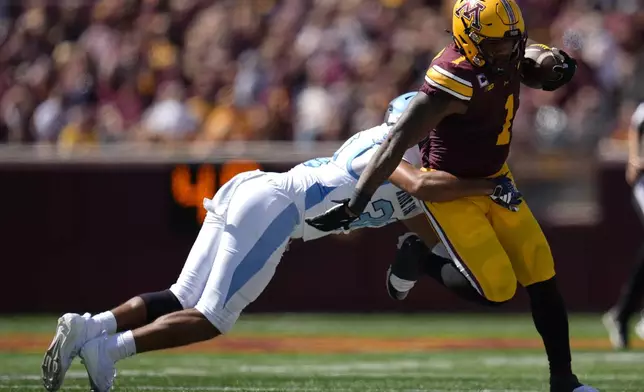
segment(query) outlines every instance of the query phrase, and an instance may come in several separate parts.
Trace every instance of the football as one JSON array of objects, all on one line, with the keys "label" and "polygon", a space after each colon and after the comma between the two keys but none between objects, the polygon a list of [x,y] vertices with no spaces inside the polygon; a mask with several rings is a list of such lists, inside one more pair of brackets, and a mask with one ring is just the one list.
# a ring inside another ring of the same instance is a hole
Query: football
[{"label": "football", "polygon": [[544,45],[534,44],[528,46],[525,51],[525,55],[520,67],[521,78],[523,84],[531,88],[537,89],[541,89],[545,81],[553,81],[558,79],[562,76],[552,69],[559,62],[551,49]]}]

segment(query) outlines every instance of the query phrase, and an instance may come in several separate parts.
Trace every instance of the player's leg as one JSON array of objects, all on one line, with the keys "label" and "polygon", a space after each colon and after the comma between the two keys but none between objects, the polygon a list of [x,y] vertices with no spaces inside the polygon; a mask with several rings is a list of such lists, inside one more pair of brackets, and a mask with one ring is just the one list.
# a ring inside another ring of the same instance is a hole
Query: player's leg
[{"label": "player's leg", "polygon": [[[426,274],[464,300],[487,306],[497,306],[503,303],[489,301],[475,289],[467,278],[461,273],[452,260],[443,244],[439,242],[432,251],[427,247],[426,242],[414,233],[407,233],[399,238],[398,248],[394,262],[390,268],[388,279],[388,293],[394,299],[403,300],[417,279],[417,275]],[[413,281],[405,279],[411,271],[415,274]],[[402,291],[408,287],[410,289]]]},{"label": "player's leg", "polygon": [[[168,290],[143,294],[133,298],[111,310],[103,312],[93,316],[70,313],[63,315],[58,321],[55,335],[44,357],[41,368],[43,384],[48,391],[57,391],[62,384],[66,372],[84,343],[99,336],[104,330],[109,334],[136,328],[147,324],[164,315],[186,308],[194,307],[205,287],[215,256],[220,236],[225,224],[223,217],[209,212],[206,217],[177,282]],[[213,198],[213,203],[219,203],[223,209],[229,198],[225,197],[231,187],[225,187]]]},{"label": "player's leg", "polygon": [[[183,345],[211,338],[229,331],[236,322],[244,308],[257,299],[271,280],[285,250],[291,234],[298,222],[299,217],[297,209],[293,203],[278,214],[264,230],[255,234],[256,241],[246,245],[247,241],[234,231],[247,225],[235,219],[227,225],[232,230],[226,230],[222,236],[220,252],[217,256],[213,270],[208,279],[204,294],[199,300],[194,309],[171,314],[163,317],[156,322],[134,331],[133,335],[136,342],[137,352],[143,352]],[[199,332],[196,336],[186,337],[183,330],[195,328]],[[254,216],[247,213],[249,218]]]},{"label": "player's leg", "polygon": [[[497,239],[494,231],[487,219],[476,198],[469,198],[441,203],[425,203],[424,208],[425,213],[438,236],[448,249],[450,258],[462,276],[466,278],[469,284],[478,293],[486,299],[493,302],[505,302],[513,297],[516,289],[516,279],[509,260]],[[397,257],[396,263],[405,261],[405,257]]]},{"label": "player's leg", "polygon": [[389,296],[393,299],[400,300],[404,300],[417,281],[421,274],[422,266],[422,262],[427,254],[426,250],[436,245],[439,241],[426,216],[422,213],[414,217],[403,221],[404,225],[411,231],[399,237],[397,245],[397,252],[394,261],[390,266],[386,275],[386,285]]},{"label": "player's leg", "polygon": [[[629,321],[636,312],[640,309],[642,298],[644,294],[644,244],[639,251],[630,275],[628,279],[622,287],[618,300],[611,310],[604,315],[603,322],[609,333],[610,340],[614,348],[621,349],[628,348],[629,343],[628,328]],[[633,202],[636,213],[644,225],[644,178],[640,178],[633,187]],[[641,321],[636,327],[636,332],[644,338],[644,329]]]},{"label": "player's leg", "polygon": [[88,324],[88,338],[97,337],[103,330],[110,334],[137,328],[150,323],[162,316],[184,309],[188,309],[195,306],[204,289],[216,255],[220,238],[225,226],[224,217],[208,212],[198,236],[193,245],[182,270],[176,282],[168,289],[161,291],[142,294],[133,298],[111,310],[95,315]]},{"label": "player's leg", "polygon": [[219,213],[208,212],[203,222],[202,227],[177,280],[169,289],[157,292],[142,294],[111,310],[94,316],[94,320],[100,321],[101,327],[98,332],[105,330],[110,334],[136,328],[150,323],[160,317],[173,312],[194,307],[201,296],[204,290],[218,250],[221,237],[226,225],[225,221],[229,204],[236,190],[246,179],[246,175],[238,175],[228,182],[219,190],[210,203]]},{"label": "player's leg", "polygon": [[594,389],[582,385],[572,371],[568,318],[564,302],[557,286],[553,259],[549,245],[538,223],[525,202],[521,204],[518,212],[512,212],[490,201],[490,219],[499,239],[511,261],[519,283],[526,288],[530,298],[531,310],[535,326],[542,338],[548,358],[550,371],[550,391],[555,392],[574,392],[593,391]]},{"label": "player's leg", "polygon": [[218,215],[208,212],[203,223],[202,227],[177,280],[170,288],[162,291],[142,294],[109,311],[97,315],[92,318],[101,321],[101,328],[92,330],[98,334],[88,334],[94,338],[104,330],[109,334],[130,330],[149,324],[161,317],[181,310],[193,308],[197,303],[204,290],[218,251],[221,237],[225,229],[225,216]]},{"label": "player's leg", "polygon": [[97,337],[104,331],[108,334],[139,327],[149,323],[162,316],[189,307],[194,307],[204,288],[213,263],[219,237],[224,225],[221,218],[209,212],[191,250],[177,283],[167,290],[139,295],[111,310],[100,313],[92,317],[88,313],[82,316],[71,313],[65,314],[59,319],[54,338],[43,359],[42,368],[43,385],[51,392],[60,388],[67,370],[78,353],[83,344],[92,339]]},{"label": "player's leg", "polygon": [[463,274],[458,269],[450,257],[444,245],[440,243],[427,253],[427,251],[421,264],[423,273],[429,276],[439,283],[464,300],[476,303],[485,306],[499,306],[505,302],[494,302],[487,299],[476,291]]},{"label": "player's leg", "polygon": [[299,222],[300,216],[295,204],[289,199],[271,188],[268,194],[254,184],[247,187],[241,186],[238,193],[251,200],[244,202],[231,202],[227,215],[225,229],[221,236],[217,253],[204,290],[195,307],[166,315],[145,326],[108,337],[100,337],[90,341],[82,348],[80,353],[91,380],[101,392],[112,384],[115,362],[134,354],[180,346],[206,340],[227,332],[237,320],[241,311],[261,293],[271,279],[293,231]]},{"label": "player's leg", "polygon": [[629,277],[622,287],[617,301],[613,307],[603,316],[602,321],[609,334],[610,341],[614,349],[628,349],[630,341],[628,330],[628,326],[632,317],[640,308],[642,297],[644,293],[644,244],[638,252],[635,263]]}]

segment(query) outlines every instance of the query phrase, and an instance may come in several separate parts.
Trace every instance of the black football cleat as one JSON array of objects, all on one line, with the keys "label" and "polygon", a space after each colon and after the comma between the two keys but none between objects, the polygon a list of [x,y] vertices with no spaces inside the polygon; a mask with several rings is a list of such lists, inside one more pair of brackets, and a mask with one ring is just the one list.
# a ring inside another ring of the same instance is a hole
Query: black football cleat
[{"label": "black football cleat", "polygon": [[569,374],[571,375],[561,377],[557,377],[551,376],[550,381],[550,392],[599,392],[598,390],[590,386],[584,385],[580,383],[578,379],[574,374]]},{"label": "black football cleat", "polygon": [[386,279],[386,283],[387,291],[390,297],[395,300],[404,300],[419,277],[421,273],[421,263],[423,259],[427,257],[429,250],[422,240],[414,233],[407,233],[399,238],[396,256],[394,261],[387,270]]}]

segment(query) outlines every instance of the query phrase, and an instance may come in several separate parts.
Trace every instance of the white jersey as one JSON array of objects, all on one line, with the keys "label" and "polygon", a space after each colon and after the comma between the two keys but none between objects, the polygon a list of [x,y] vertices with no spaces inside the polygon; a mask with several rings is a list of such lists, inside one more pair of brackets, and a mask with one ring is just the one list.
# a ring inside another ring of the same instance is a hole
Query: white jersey
[{"label": "white jersey", "polygon": [[[383,124],[355,135],[342,146],[333,157],[315,159],[296,166],[286,173],[265,173],[258,170],[239,174],[222,186],[212,199],[203,200],[208,213],[177,282],[170,289],[184,308],[194,308],[201,313],[222,333],[229,331],[245,307],[259,296],[271,279],[290,240],[297,237],[309,240],[332,234],[319,231],[306,224],[305,219],[324,212],[336,204],[332,201],[351,197],[361,173],[391,128]],[[386,182],[379,188],[361,217],[351,224],[351,229],[382,226],[397,220],[409,218],[422,212],[414,198]],[[407,152],[405,159],[415,166],[420,166],[420,150],[416,147]]]},{"label": "white jersey", "polygon": [[[333,200],[342,200],[352,196],[358,180],[371,158],[388,135],[391,126],[382,124],[373,128],[357,133],[343,144],[332,157],[314,159],[296,166],[284,175],[290,191],[302,215],[301,231],[294,236],[307,241],[331,234],[343,233],[343,229],[333,233],[322,232],[305,223],[303,219],[313,217],[324,212],[337,204]],[[396,221],[410,218],[422,212],[414,197],[387,182],[378,188],[359,219],[351,223],[349,231],[367,227],[381,227]],[[404,160],[416,167],[422,167],[421,154],[418,145],[405,152]]]}]

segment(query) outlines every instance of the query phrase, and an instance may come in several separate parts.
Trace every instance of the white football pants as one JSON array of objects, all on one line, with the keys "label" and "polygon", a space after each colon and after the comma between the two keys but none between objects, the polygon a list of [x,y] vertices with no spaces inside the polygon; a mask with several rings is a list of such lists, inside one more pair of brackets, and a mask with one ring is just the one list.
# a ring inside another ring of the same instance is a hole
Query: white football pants
[{"label": "white football pants", "polygon": [[208,211],[206,218],[177,281],[170,289],[185,309],[195,307],[223,334],[230,330],[244,308],[258,297],[269,283],[294,231],[300,222],[300,215],[294,202],[276,187],[268,174],[258,171],[239,174],[223,186],[212,200],[205,199],[204,205]]}]

